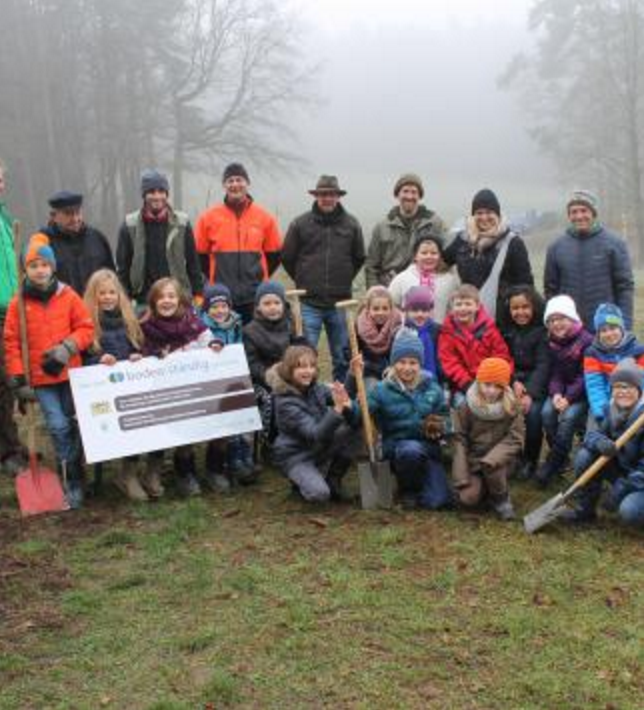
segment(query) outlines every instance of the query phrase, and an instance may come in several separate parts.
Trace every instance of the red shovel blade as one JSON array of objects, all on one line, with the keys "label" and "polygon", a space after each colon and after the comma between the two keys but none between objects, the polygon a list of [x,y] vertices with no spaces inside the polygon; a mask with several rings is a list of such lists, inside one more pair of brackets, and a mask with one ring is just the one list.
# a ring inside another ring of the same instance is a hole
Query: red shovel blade
[{"label": "red shovel blade", "polygon": [[58,474],[41,466],[36,462],[32,462],[31,466],[17,474],[15,481],[15,487],[21,512],[24,517],[52,512],[59,512],[69,510],[69,506],[65,497]]}]

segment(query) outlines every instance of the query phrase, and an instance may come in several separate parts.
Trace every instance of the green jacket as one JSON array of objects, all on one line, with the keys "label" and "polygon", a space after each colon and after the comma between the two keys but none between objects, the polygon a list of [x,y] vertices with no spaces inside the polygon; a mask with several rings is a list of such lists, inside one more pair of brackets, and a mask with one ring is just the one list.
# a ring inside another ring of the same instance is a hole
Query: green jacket
[{"label": "green jacket", "polygon": [[0,202],[0,313],[6,312],[9,303],[16,291],[18,283],[16,265],[13,242],[13,236],[12,229],[13,219],[4,204]]}]

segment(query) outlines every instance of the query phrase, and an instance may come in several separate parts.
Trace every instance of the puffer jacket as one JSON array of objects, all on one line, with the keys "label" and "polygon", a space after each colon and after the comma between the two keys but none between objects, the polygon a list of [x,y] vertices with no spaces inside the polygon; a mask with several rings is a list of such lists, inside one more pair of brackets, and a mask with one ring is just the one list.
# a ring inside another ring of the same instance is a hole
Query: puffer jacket
[{"label": "puffer jacket", "polygon": [[515,368],[513,380],[522,383],[533,400],[540,401],[546,398],[550,373],[550,358],[547,332],[544,326],[538,323],[521,326],[511,323],[504,330],[503,335],[509,349]]},{"label": "puffer jacket", "polygon": [[626,333],[623,340],[617,348],[607,349],[600,343],[597,336],[585,352],[583,360],[584,379],[587,396],[592,415],[599,421],[604,415],[604,410],[611,398],[610,383],[610,375],[621,360],[628,357],[633,358],[640,367],[644,368],[644,345],[639,342],[633,333]]},{"label": "puffer jacket", "polygon": [[[55,292],[46,302],[25,296],[25,304],[27,327],[27,340],[29,352],[30,383],[35,387],[57,384],[69,380],[68,369],[82,366],[81,353],[91,345],[94,335],[94,327],[89,313],[82,299],[70,286],[59,282]],[[4,337],[5,341],[6,372],[9,377],[25,376],[21,354],[20,322],[17,295],[10,302],[5,323]],[[46,374],[42,367],[43,356],[46,351],[62,343],[66,339],[74,342],[78,352],[70,357],[69,363],[57,377]]]},{"label": "puffer jacket", "polygon": [[282,254],[282,265],[299,289],[305,289],[307,293],[302,300],[318,308],[332,308],[337,301],[352,298],[352,283],[365,262],[365,250],[362,230],[358,221],[339,204],[331,214],[324,214],[315,203],[310,211],[296,218],[289,227],[284,242]]},{"label": "puffer jacket", "polygon": [[123,320],[118,313],[110,314],[100,313],[101,328],[100,347],[97,349],[93,343],[85,354],[83,360],[85,365],[94,365],[99,364],[101,357],[106,354],[111,355],[119,361],[128,360],[130,356],[140,352],[130,340]]},{"label": "puffer jacket", "polygon": [[3,202],[0,202],[0,318],[5,315],[9,302],[16,292],[18,284],[16,259],[14,251],[14,245],[12,227],[13,229],[13,219]]},{"label": "puffer jacket", "polygon": [[549,348],[551,363],[551,375],[548,387],[548,393],[550,397],[558,394],[564,396],[571,404],[585,399],[583,360],[585,352],[593,341],[593,337],[587,330],[583,329],[562,340],[549,339]]},{"label": "puffer jacket", "polygon": [[622,310],[627,328],[632,328],[633,318],[634,280],[631,262],[626,242],[600,225],[588,235],[580,235],[571,228],[548,247],[544,276],[544,287],[546,300],[562,293],[572,297],[576,304],[583,322],[587,328],[592,329],[594,312],[601,303],[614,303]]},{"label": "puffer jacket", "polygon": [[243,342],[253,383],[264,387],[268,387],[266,380],[266,371],[281,360],[287,347],[292,343],[293,338],[291,320],[289,316],[285,316],[275,322],[266,319],[256,312],[254,319],[243,328]]},{"label": "puffer jacket", "polygon": [[202,321],[209,329],[213,336],[215,341],[225,345],[242,343],[242,321],[240,315],[232,311],[229,318],[225,324],[221,324],[210,317],[208,313],[201,312],[200,316]]},{"label": "puffer jacket", "polygon": [[448,228],[441,218],[434,212],[421,205],[411,225],[405,224],[400,215],[400,209],[396,207],[392,209],[384,220],[377,224],[373,231],[365,266],[365,272],[367,288],[378,284],[388,286],[394,276],[404,270],[411,263],[413,246],[417,238],[422,234],[426,234],[443,238]]}]

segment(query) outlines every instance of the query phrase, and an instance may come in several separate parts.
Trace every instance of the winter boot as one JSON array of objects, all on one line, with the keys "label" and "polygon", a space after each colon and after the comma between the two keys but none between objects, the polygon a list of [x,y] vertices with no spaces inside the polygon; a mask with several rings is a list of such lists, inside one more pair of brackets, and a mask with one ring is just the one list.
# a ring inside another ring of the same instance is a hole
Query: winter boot
[{"label": "winter boot", "polygon": [[140,477],[140,483],[150,499],[158,499],[162,497],[164,493],[164,488],[161,479],[161,472],[163,465],[163,457],[154,456],[149,454],[146,458],[144,465],[144,469]]},{"label": "winter boot", "polygon": [[326,478],[326,481],[330,491],[330,500],[340,502],[352,502],[352,497],[343,490],[343,479],[350,468],[352,463],[351,459],[336,456],[331,461]]},{"label": "winter boot", "polygon": [[196,465],[194,455],[191,451],[189,454],[175,453],[174,457],[175,471],[177,475],[177,487],[180,494],[185,497],[197,496],[201,494],[201,488],[196,477]]},{"label": "winter boot", "polygon": [[64,490],[67,501],[71,510],[77,510],[82,507],[84,500],[84,492],[83,469],[81,462],[77,461],[78,462],[62,463],[60,467],[64,484]]},{"label": "winter boot", "polygon": [[142,486],[138,476],[140,461],[126,458],[121,461],[121,468],[114,480],[115,485],[132,501],[137,502],[145,502],[150,499]]},{"label": "winter boot", "polygon": [[534,479],[537,485],[541,488],[547,488],[554,479],[561,474],[566,463],[568,455],[558,451],[555,446],[548,454],[544,462],[536,471],[534,475]]},{"label": "winter boot", "polygon": [[516,514],[509,496],[492,502],[492,506],[499,519],[503,521],[512,521],[516,519]]},{"label": "winter boot", "polygon": [[563,511],[559,518],[563,522],[569,524],[585,524],[594,523],[597,519],[597,508],[602,490],[602,483],[601,479],[595,479],[590,482],[575,495],[573,506]]},{"label": "winter boot", "polygon": [[244,457],[244,440],[240,437],[234,437],[228,442],[227,453],[227,466],[229,475],[237,482],[242,485],[248,485],[254,483],[257,477],[252,467],[247,468]]},{"label": "winter boot", "polygon": [[216,442],[209,442],[206,455],[206,468],[205,481],[209,489],[214,492],[223,493],[230,492],[231,486],[229,478],[225,475],[226,449],[222,447],[224,443]]}]

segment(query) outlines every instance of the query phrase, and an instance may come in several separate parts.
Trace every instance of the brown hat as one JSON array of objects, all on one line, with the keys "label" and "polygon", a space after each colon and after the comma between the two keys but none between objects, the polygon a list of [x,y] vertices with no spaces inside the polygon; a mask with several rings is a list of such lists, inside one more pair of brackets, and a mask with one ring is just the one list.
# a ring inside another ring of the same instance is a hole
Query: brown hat
[{"label": "brown hat", "polygon": [[511,368],[509,363],[505,360],[501,358],[491,357],[483,360],[479,366],[476,376],[476,381],[480,383],[494,384],[503,387],[509,386],[511,377]]},{"label": "brown hat", "polygon": [[331,192],[339,196],[343,196],[347,194],[347,191],[341,189],[337,177],[332,175],[322,175],[318,180],[315,188],[310,190],[309,189],[309,194],[316,196],[320,193],[327,193]]},{"label": "brown hat", "polygon": [[421,178],[417,174],[411,173],[406,173],[399,177],[399,178],[395,184],[393,193],[396,198],[404,185],[413,185],[417,187],[419,191],[421,200],[424,196],[424,189]]}]

